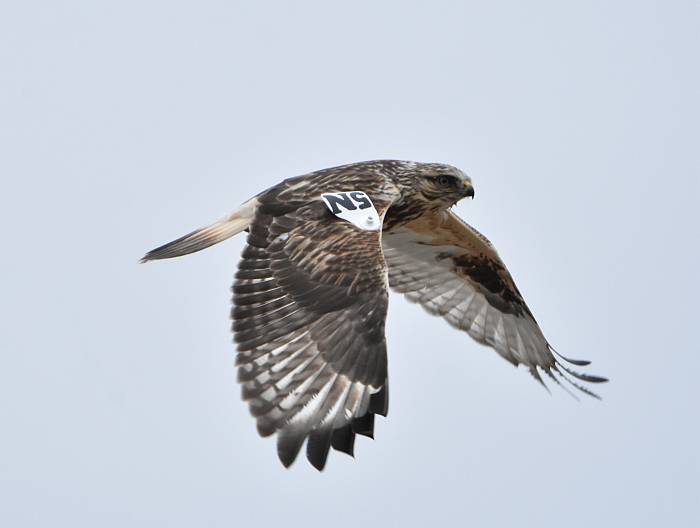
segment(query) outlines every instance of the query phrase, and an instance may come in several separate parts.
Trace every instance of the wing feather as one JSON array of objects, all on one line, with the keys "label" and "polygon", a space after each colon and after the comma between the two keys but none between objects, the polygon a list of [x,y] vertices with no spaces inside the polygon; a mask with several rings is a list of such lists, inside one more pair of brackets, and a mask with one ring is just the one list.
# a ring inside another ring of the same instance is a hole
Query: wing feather
[{"label": "wing feather", "polygon": [[478,342],[491,347],[507,360],[515,365],[524,364],[537,381],[545,385],[538,371],[544,371],[548,377],[558,382],[554,374],[561,376],[578,389],[595,396],[590,390],[573,381],[571,377],[587,383],[605,382],[605,378],[574,372],[563,363],[584,366],[589,362],[578,360],[570,360],[556,353],[547,341],[505,266],[489,241],[450,211],[429,214],[385,233],[382,240],[385,258],[389,269],[389,281],[391,288],[403,294],[409,301],[419,303],[431,314],[444,317],[449,324],[467,333]]},{"label": "wing feather", "polygon": [[[237,362],[244,400],[248,401],[260,434],[266,436],[277,433],[278,455],[283,464],[288,466],[294,461],[306,440],[306,456],[313,466],[320,470],[325,466],[330,447],[353,455],[355,434],[372,434],[374,413],[386,414],[386,390],[387,368],[384,328],[388,301],[387,270],[383,257],[380,231],[366,231],[332,215],[313,188],[291,181],[258,197],[259,205],[249,227],[248,244],[243,252],[233,287],[232,325],[238,349]],[[382,216],[391,203],[392,192],[371,192],[367,191]],[[301,190],[307,194],[306,201],[300,196]]]}]

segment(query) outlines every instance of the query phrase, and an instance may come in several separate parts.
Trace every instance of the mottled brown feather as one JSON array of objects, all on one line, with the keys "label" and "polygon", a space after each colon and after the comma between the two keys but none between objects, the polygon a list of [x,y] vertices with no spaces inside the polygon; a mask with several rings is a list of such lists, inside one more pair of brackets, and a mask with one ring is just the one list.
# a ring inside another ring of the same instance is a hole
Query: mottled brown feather
[{"label": "mottled brown feather", "polygon": [[[342,182],[319,175],[288,180],[257,197],[260,203],[249,229],[248,244],[241,259],[233,288],[232,326],[238,347],[239,378],[243,384],[243,396],[257,420],[260,434],[278,433],[278,454],[285,465],[292,464],[307,437],[307,458],[319,470],[324,467],[330,447],[352,453],[354,437],[353,423],[367,421],[367,415],[385,411],[387,368],[384,328],[388,301],[387,272],[382,253],[381,231],[365,231],[331,214],[320,198],[321,193],[360,190],[368,194],[382,217],[397,195],[392,182],[379,174],[351,171]],[[360,426],[360,433],[366,432],[366,426]]]},{"label": "mottled brown feather", "polygon": [[[389,280],[392,288],[405,295],[408,300],[421,304],[429,313],[443,317],[453,326],[466,332],[479,343],[489,346],[514,365],[524,364],[536,380],[544,385],[538,369],[552,377],[554,372],[570,382],[567,374],[582,381],[595,383],[607,380],[601,377],[578,373],[562,365],[561,361],[580,365],[585,362],[575,360],[571,361],[556,354],[546,339],[507,269],[489,240],[450,211],[437,211],[425,214],[419,218],[385,231],[383,239],[384,252],[389,270]],[[596,396],[591,391],[574,384],[585,393]]]}]

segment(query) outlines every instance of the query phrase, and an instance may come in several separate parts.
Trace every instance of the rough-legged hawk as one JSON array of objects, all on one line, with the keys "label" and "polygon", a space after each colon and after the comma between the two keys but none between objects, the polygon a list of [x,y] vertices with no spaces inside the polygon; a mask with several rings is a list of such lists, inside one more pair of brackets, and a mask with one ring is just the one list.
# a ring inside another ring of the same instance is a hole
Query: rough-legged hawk
[{"label": "rough-legged hawk", "polygon": [[143,261],[169,258],[196,252],[246,230],[248,235],[233,287],[232,325],[238,352],[236,361],[244,400],[248,401],[262,437],[277,433],[279,458],[285,466],[292,464],[306,439],[308,460],[319,470],[324,467],[330,447],[352,455],[356,433],[373,437],[374,414],[386,415],[388,407],[387,365],[385,331],[389,286],[494,350],[515,365],[523,364],[540,383],[542,373],[560,385],[561,380],[588,394],[596,396],[577,381],[599,383],[606,379],[574,372],[566,363],[583,366],[589,362],[565,359],[551,348],[492,244],[448,209],[462,198],[475,196],[471,181],[463,172],[449,165],[386,160],[350,164],[288,179],[251,199],[230,216],[147,253]]}]

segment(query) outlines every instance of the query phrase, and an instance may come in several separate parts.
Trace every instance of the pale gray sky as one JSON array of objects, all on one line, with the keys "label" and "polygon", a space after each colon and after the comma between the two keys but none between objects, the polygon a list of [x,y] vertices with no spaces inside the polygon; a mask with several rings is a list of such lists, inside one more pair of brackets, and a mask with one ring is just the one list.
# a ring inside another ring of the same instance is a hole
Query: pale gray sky
[{"label": "pale gray sky", "polygon": [[[700,16],[696,1],[543,2],[222,2],[4,2],[0,8],[0,218],[3,228],[0,318],[0,525],[11,527],[361,526],[699,526],[700,462],[698,317],[700,77],[697,65]],[[576,402],[558,389],[548,395],[528,375],[398,296],[391,299],[388,329],[391,405],[388,418],[378,420],[375,441],[359,438],[355,460],[335,452],[321,475],[301,459],[290,471],[278,464],[273,440],[259,438],[236,385],[228,323],[229,287],[243,237],[187,258],[143,266],[136,263],[144,251],[219,217],[250,196],[284,178],[328,166],[377,157],[453,163],[473,177],[477,197],[457,211],[494,241],[551,342],[565,355],[594,360],[591,371],[612,378],[600,391],[605,400]]]}]

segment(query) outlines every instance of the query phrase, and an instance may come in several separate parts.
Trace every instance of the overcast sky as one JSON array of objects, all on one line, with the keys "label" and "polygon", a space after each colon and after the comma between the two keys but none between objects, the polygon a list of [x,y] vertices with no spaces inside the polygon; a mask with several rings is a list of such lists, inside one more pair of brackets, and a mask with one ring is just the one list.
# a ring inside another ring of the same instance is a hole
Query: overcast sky
[{"label": "overcast sky", "polygon": [[[0,525],[9,527],[374,526],[700,526],[700,455],[698,314],[700,81],[698,62],[700,14],[697,1],[541,2],[220,2],[3,2],[0,10],[0,219],[3,227],[0,317]],[[254,194],[284,178],[338,164],[377,157],[452,163],[472,176],[477,196],[456,211],[493,240],[550,341],[565,355],[594,361],[589,371],[612,378],[600,391],[604,401],[575,400],[554,387],[550,396],[528,374],[397,296],[391,296],[387,332],[391,389],[390,416],[377,421],[375,441],[358,438],[355,460],[334,451],[321,475],[302,458],[288,471],[277,461],[274,439],[260,439],[236,383],[228,318],[229,288],[243,237],[183,259],[138,265],[143,252],[221,216]]]}]

